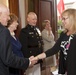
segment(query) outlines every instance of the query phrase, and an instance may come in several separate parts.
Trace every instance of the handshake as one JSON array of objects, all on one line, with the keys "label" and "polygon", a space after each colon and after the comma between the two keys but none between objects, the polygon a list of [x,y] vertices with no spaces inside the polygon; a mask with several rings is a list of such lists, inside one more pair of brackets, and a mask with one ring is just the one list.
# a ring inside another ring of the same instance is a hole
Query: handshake
[{"label": "handshake", "polygon": [[46,58],[46,54],[44,53],[42,53],[38,55],[34,57],[35,56],[31,56],[29,59],[30,62],[29,67],[35,66],[33,65],[35,64],[39,61],[38,60],[45,58]]},{"label": "handshake", "polygon": [[38,59],[36,55],[36,57],[32,56],[29,58],[30,64],[29,62],[29,67],[35,66],[33,65],[37,63],[39,59]]}]

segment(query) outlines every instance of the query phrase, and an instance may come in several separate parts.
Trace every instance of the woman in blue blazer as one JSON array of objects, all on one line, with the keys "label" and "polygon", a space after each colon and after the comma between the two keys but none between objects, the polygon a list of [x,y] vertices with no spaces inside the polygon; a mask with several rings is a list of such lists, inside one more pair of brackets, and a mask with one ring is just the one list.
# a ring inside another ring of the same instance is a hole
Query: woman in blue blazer
[{"label": "woman in blue blazer", "polygon": [[[15,35],[15,32],[13,32],[17,29],[18,23],[18,19],[16,15],[12,14],[8,15],[10,16],[10,20],[8,21],[7,28],[9,29],[10,33],[11,34],[10,39],[12,46],[13,50],[12,48],[14,54],[15,54],[20,57],[23,57],[23,55],[21,51],[21,44],[18,39]],[[11,68],[11,66],[9,69],[10,75],[20,75],[20,69]]]}]

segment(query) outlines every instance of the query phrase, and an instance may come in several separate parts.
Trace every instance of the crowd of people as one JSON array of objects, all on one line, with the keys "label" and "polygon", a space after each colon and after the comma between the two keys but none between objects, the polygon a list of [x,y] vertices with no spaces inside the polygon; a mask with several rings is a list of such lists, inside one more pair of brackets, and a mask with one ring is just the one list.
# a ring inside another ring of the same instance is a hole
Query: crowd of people
[{"label": "crowd of people", "polygon": [[[41,69],[43,64],[45,64],[45,66],[56,66],[56,58],[55,54],[59,52],[59,62],[58,73],[60,74],[71,75],[75,75],[76,73],[76,62],[75,58],[76,54],[76,45],[75,47],[76,41],[76,9],[68,9],[62,12],[61,17],[62,17],[62,21],[64,29],[60,35],[60,36],[56,42],[54,40],[54,35],[52,31],[51,25],[49,20],[44,20],[42,26],[43,24],[44,28],[42,32],[39,29],[36,25],[37,21],[37,17],[36,13],[32,12],[29,12],[27,16],[27,22],[28,24],[24,27],[26,28],[22,28],[20,32],[19,38],[18,39],[15,35],[15,30],[17,30],[17,26],[19,25],[18,21],[18,17],[14,14],[10,14],[9,10],[5,5],[1,4],[0,5],[0,75],[21,75],[21,70],[24,70],[24,74],[27,75],[41,75]],[[45,57],[45,61],[43,60]],[[51,58],[48,58],[49,57]]]},{"label": "crowd of people", "polygon": [[61,16],[62,16],[62,21],[64,29],[64,31],[63,31],[58,39],[53,47],[49,49],[41,54],[36,56],[33,60],[37,60],[45,58],[53,55],[59,52],[60,52],[59,57],[59,62],[58,73],[60,74],[71,75],[75,75],[76,73],[76,58],[75,60],[76,52],[76,45],[75,47],[76,41],[76,9],[68,9],[64,11],[63,12]]},{"label": "crowd of people", "polygon": [[[13,68],[22,69],[24,70],[25,68],[25,70],[29,67],[33,66],[37,61],[32,61],[33,56],[32,56],[28,58],[20,57],[21,54],[14,52],[14,50],[15,46],[13,42],[15,41],[12,42],[10,31],[9,29],[10,29],[12,25],[13,27],[13,24],[16,24],[17,27],[18,23],[17,24],[16,19],[14,22],[10,22],[9,26],[7,27],[9,28],[6,28],[9,20],[11,20],[11,16],[9,16],[10,14],[9,10],[5,5],[1,4],[0,5],[0,75],[8,75],[13,73],[9,73],[9,67]],[[12,31],[16,30],[13,28],[12,28],[13,29]],[[13,47],[14,45],[14,49]]]}]

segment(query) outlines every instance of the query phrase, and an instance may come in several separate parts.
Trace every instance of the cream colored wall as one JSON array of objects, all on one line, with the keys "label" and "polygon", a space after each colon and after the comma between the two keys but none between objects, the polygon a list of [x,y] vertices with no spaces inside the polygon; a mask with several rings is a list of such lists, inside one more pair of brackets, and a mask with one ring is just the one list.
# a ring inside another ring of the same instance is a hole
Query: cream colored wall
[{"label": "cream colored wall", "polygon": [[26,23],[25,16],[25,10],[26,12],[25,7],[25,0],[19,0],[19,7],[21,19],[22,28],[26,27],[25,26],[25,21]]},{"label": "cream colored wall", "polygon": [[8,8],[8,0],[0,0],[0,5],[1,3],[6,5]]},{"label": "cream colored wall", "polygon": [[[25,7],[25,0],[19,0],[19,7],[21,20],[22,28],[26,26],[25,23],[26,25],[25,13],[26,15],[25,10],[26,12]],[[4,4],[8,7],[9,6],[8,1],[9,0],[0,0],[0,3]]]}]

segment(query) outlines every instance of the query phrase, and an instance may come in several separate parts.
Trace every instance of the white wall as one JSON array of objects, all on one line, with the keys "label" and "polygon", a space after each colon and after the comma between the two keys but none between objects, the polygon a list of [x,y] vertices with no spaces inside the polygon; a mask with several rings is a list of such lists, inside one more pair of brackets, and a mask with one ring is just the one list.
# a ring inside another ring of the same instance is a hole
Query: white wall
[{"label": "white wall", "polygon": [[[19,0],[19,7],[21,20],[22,28],[25,27],[25,21],[26,23],[25,18],[25,0]],[[9,0],[0,0],[0,3],[4,4],[8,7],[9,6],[8,1]]]},{"label": "white wall", "polygon": [[67,3],[75,2],[76,0],[64,0],[65,5]]},{"label": "white wall", "polygon": [[1,3],[6,5],[8,8],[8,0],[0,0],[0,5]]},{"label": "white wall", "polygon": [[19,7],[21,20],[22,28],[25,27],[25,0],[19,0]]}]

